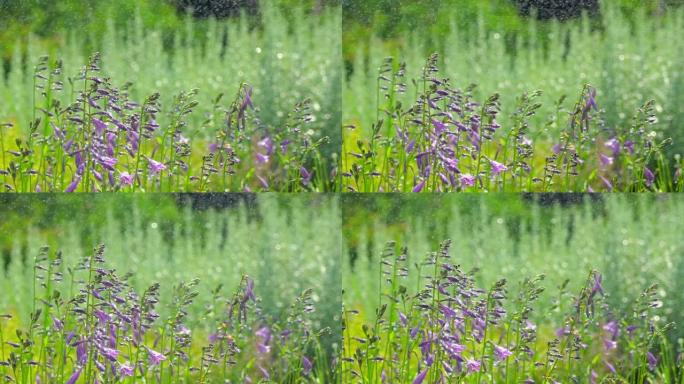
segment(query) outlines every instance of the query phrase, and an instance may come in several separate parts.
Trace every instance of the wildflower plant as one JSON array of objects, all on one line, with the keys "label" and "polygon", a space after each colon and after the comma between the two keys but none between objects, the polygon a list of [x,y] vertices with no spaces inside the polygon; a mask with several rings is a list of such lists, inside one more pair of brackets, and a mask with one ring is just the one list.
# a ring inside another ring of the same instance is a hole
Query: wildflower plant
[{"label": "wildflower plant", "polygon": [[233,295],[223,297],[220,286],[215,290],[212,302],[207,305],[204,328],[190,326],[187,316],[188,308],[197,298],[198,280],[176,284],[168,318],[161,318],[158,312],[161,285],[156,283],[139,293],[129,284],[132,274],[121,275],[109,268],[104,258],[105,248],[101,246],[74,268],[64,268],[61,253],[52,253],[45,247],[36,259],[33,308],[24,331],[17,326],[13,335],[6,331],[8,322],[14,315],[5,314],[0,321],[1,355],[0,372],[6,382],[27,383],[125,383],[142,382],[171,383],[233,381],[244,382],[319,382],[332,374],[318,340],[327,330],[314,328],[308,317],[314,309],[310,299],[311,291],[307,290],[296,298],[286,319],[281,322],[262,315],[254,281],[246,275]]},{"label": "wildflower plant", "polygon": [[[222,93],[215,100],[201,127],[191,127],[191,116],[198,105],[196,89],[178,94],[168,108],[164,106],[158,93],[151,94],[139,103],[129,98],[130,83],[118,88],[100,71],[100,55],[95,53],[77,77],[67,79],[67,88],[72,96],[68,104],[63,104],[55,94],[66,90],[60,62],[50,62],[47,57],[41,58],[34,70],[34,114],[25,137],[7,124],[0,128],[2,149],[0,173],[5,191],[29,192],[176,191],[308,191],[331,190],[334,185],[334,174],[329,171],[318,149],[327,141],[326,137],[316,138],[307,126],[311,122],[310,101],[304,100],[296,104],[286,123],[280,128],[267,127],[259,120],[250,85],[242,84],[232,102],[224,106]],[[168,124],[160,125],[158,121],[163,113]]]},{"label": "wildflower plant", "polygon": [[[648,128],[657,121],[653,101],[648,101],[635,114],[631,125],[627,128],[610,128],[603,123],[597,88],[585,85],[573,107],[566,111],[563,97],[556,104],[556,111],[543,126],[533,126],[531,119],[543,105],[538,100],[542,91],[521,94],[507,126],[501,124],[500,95],[495,93],[481,102],[474,98],[475,84],[462,90],[453,87],[448,79],[440,77],[437,53],[428,58],[419,78],[412,82],[417,95],[412,105],[406,106],[399,101],[399,95],[406,93],[405,65],[389,57],[381,66],[377,84],[378,116],[369,133],[354,134],[355,125],[346,126],[346,137],[357,137],[356,141],[345,139],[343,173],[347,190],[364,192],[481,191],[673,191],[682,189],[681,163],[672,170],[663,153],[672,140],[661,140]],[[543,138],[551,126],[560,127],[559,133],[551,144]]]},{"label": "wildflower plant", "polygon": [[[474,277],[475,272],[466,272],[451,259],[449,241],[444,241],[436,252],[430,252],[423,260],[413,261],[405,249],[395,253],[396,243],[389,242],[381,258],[379,305],[370,323],[364,322],[353,307],[344,312],[344,346],[341,373],[343,382],[374,383],[500,383],[631,382],[681,382],[684,378],[681,365],[667,339],[667,332],[674,324],[663,323],[658,315],[661,305],[656,286],[651,286],[635,299],[629,310],[622,312],[613,310],[606,304],[601,274],[592,270],[575,296],[561,289],[556,310],[565,314],[559,324],[548,318],[535,322],[532,315],[544,289],[544,275],[524,279],[515,297],[509,296],[507,280],[501,278],[488,288],[479,287]],[[419,276],[417,287],[406,284],[411,273]]]}]

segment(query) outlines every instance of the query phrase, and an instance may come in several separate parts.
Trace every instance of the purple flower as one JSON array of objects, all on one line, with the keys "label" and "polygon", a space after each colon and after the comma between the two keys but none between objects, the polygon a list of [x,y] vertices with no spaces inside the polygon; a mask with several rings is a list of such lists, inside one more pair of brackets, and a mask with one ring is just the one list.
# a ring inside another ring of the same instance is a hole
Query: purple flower
[{"label": "purple flower", "polygon": [[166,165],[160,162],[154,160],[150,158],[148,158],[149,168],[151,173],[154,175],[158,174],[162,171],[166,169]]},{"label": "purple flower", "polygon": [[494,345],[494,353],[497,360],[502,361],[506,359],[513,354],[512,353],[512,352],[504,347],[496,345]]},{"label": "purple flower", "polygon": [[52,315],[53,327],[54,329],[58,331],[64,330],[63,329],[63,322],[61,321],[57,318],[53,316]]},{"label": "purple flower", "polygon": [[263,164],[268,163],[269,159],[269,156],[257,152],[256,155],[256,160],[257,164]]},{"label": "purple flower", "polygon": [[600,163],[603,169],[607,166],[612,165],[613,163],[613,158],[605,155],[603,154],[599,154]]},{"label": "purple flower", "polygon": [[281,151],[285,154],[287,153],[289,142],[290,144],[290,140],[286,140],[288,139],[284,140],[280,143],[280,145]]},{"label": "purple flower", "polygon": [[446,124],[443,123],[433,119],[432,122],[432,123],[435,128],[435,132],[438,136],[439,135],[447,128]]},{"label": "purple flower", "polygon": [[252,99],[252,94],[253,88],[249,86],[248,86],[246,87],[245,88],[245,93],[244,100],[242,106],[242,110],[246,109],[246,107],[249,107],[253,109],[254,107]]},{"label": "purple flower", "polygon": [[495,176],[507,170],[507,168],[504,164],[497,162],[493,160],[490,160],[490,164],[493,176],[494,175]]},{"label": "purple flower", "polygon": [[122,185],[129,186],[133,184],[134,179],[133,175],[132,175],[127,172],[121,172],[120,176],[119,177],[120,182]]},{"label": "purple flower", "polygon": [[261,366],[258,367],[262,375],[266,380],[270,380],[270,375],[266,369]]},{"label": "purple flower", "polygon": [[74,138],[70,139],[66,142],[64,143],[63,147],[64,151],[69,152],[74,143]]},{"label": "purple flower", "polygon": [[428,368],[427,368],[421,372],[416,376],[412,382],[412,384],[422,384],[426,377],[428,372]]},{"label": "purple flower", "polygon": [[311,180],[313,173],[308,171],[304,166],[300,167],[300,175],[302,179],[302,183],[305,185],[307,185]]},{"label": "purple flower", "polygon": [[655,175],[654,174],[648,167],[644,167],[644,172],[645,182],[646,186],[650,188],[652,186],[655,179]]},{"label": "purple flower", "polygon": [[442,341],[442,345],[444,348],[449,354],[453,359],[460,359],[462,352],[466,349],[464,345],[459,344],[455,342],[449,341]]},{"label": "purple flower", "polygon": [[557,329],[555,335],[556,333],[557,338],[559,338],[559,339],[570,334],[570,330],[568,326],[564,326],[564,327]]},{"label": "purple flower", "polygon": [[595,100],[596,94],[596,89],[594,88],[589,88],[587,96],[588,96],[587,99],[585,109],[594,108],[594,110],[598,111],[598,108]]},{"label": "purple flower", "polygon": [[265,354],[270,352],[270,347],[269,345],[272,337],[270,329],[267,327],[262,327],[255,332],[255,334],[259,339],[257,346],[258,350],[260,354]]},{"label": "purple flower", "polygon": [[603,330],[607,331],[611,336],[614,340],[618,335],[619,331],[619,327],[616,321],[614,320],[607,323],[603,326]]},{"label": "purple flower", "polygon": [[467,174],[462,174],[459,176],[459,180],[463,187],[470,187],[474,185],[475,183],[475,178],[473,175]]},{"label": "purple flower", "polygon": [[469,373],[479,372],[481,367],[481,363],[479,361],[471,359],[466,360],[466,368]]},{"label": "purple flower", "polygon": [[415,339],[420,330],[421,329],[417,326],[410,330],[410,334],[409,334],[411,339]]},{"label": "purple flower", "polygon": [[304,375],[308,376],[311,371],[313,367],[313,365],[311,361],[305,356],[303,356],[302,363],[302,371]]},{"label": "purple flower", "polygon": [[602,295],[604,294],[602,286],[602,275],[599,273],[594,273],[593,275],[594,285],[593,285],[591,294],[593,297],[596,293],[600,293]]},{"label": "purple flower", "polygon": [[658,361],[657,357],[652,353],[649,351],[648,350],[647,355],[648,365],[650,370],[655,370],[656,366],[657,368]]},{"label": "purple flower", "polygon": [[632,140],[626,140],[624,144],[624,148],[631,154],[635,153],[634,152],[634,142],[630,141]]},{"label": "purple flower", "polygon": [[421,192],[425,184],[426,180],[422,180],[420,183],[416,184],[412,190],[413,193],[417,193]]},{"label": "purple flower", "polygon": [[248,277],[246,281],[245,300],[249,300],[250,298],[252,301],[256,301],[255,296],[253,291],[254,289],[254,280]]},{"label": "purple flower", "polygon": [[407,317],[400,311],[398,312],[401,324],[405,327],[407,325],[408,321]]},{"label": "purple flower", "polygon": [[610,362],[606,361],[604,361],[604,363],[611,373],[616,374],[617,372],[614,366]]},{"label": "purple flower", "polygon": [[166,356],[149,348],[148,349],[148,354],[150,365],[154,365],[153,366],[157,365],[162,361],[166,360]]},{"label": "purple flower", "polygon": [[118,357],[119,351],[115,349],[111,348],[103,347],[101,351],[102,355],[111,361],[116,361],[117,357]]},{"label": "purple flower", "polygon": [[617,348],[617,342],[609,339],[604,339],[603,342],[604,346],[606,350],[612,350]]},{"label": "purple flower", "polygon": [[555,154],[559,154],[562,148],[561,144],[555,144],[552,148],[552,150],[554,153]]},{"label": "purple flower", "polygon": [[604,177],[603,176],[599,176],[603,183],[609,191],[612,191],[613,187],[610,181]]},{"label": "purple flower", "polygon": [[80,375],[83,368],[83,366],[80,366],[70,377],[66,383],[67,384],[75,384],[77,381]]},{"label": "purple flower", "polygon": [[104,122],[96,118],[92,118],[92,122],[95,128],[95,131],[96,135],[101,135],[106,130],[107,126]]},{"label": "purple flower", "polygon": [[604,146],[612,150],[613,156],[617,156],[619,154],[621,146],[619,141],[615,138],[611,138],[611,139],[605,142]]},{"label": "purple flower", "polygon": [[108,157],[104,156],[97,159],[98,163],[108,170],[113,171],[117,163],[118,162],[116,158]]},{"label": "purple flower", "polygon": [[440,304],[439,306],[440,310],[445,316],[448,319],[455,318],[457,315],[456,311],[455,311],[447,306]]},{"label": "purple flower", "polygon": [[269,187],[269,185],[266,179],[258,175],[256,175],[256,177],[261,185],[263,187],[261,188],[268,189]]},{"label": "purple flower", "polygon": [[103,311],[99,309],[95,309],[94,314],[98,319],[101,323],[105,323],[109,321],[110,321],[110,316],[106,313]]},{"label": "purple flower", "polygon": [[65,192],[70,193],[74,192],[76,189],[81,180],[81,177],[77,175],[67,187],[65,190]]},{"label": "purple flower", "polygon": [[119,369],[119,373],[124,377],[128,377],[133,376],[134,372],[134,369],[132,365],[128,362],[125,363],[120,365]]},{"label": "purple flower", "polygon": [[274,146],[273,140],[269,137],[265,137],[265,138],[258,142],[258,145],[263,148],[266,149],[266,155],[270,155],[273,152]]}]

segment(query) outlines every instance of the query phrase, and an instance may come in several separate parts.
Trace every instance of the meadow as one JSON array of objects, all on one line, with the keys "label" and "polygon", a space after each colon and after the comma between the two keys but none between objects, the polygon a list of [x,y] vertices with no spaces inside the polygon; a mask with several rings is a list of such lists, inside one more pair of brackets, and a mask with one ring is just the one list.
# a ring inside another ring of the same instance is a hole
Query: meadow
[{"label": "meadow", "polygon": [[[587,194],[581,204],[547,205],[525,200],[521,196],[506,194],[512,205],[522,205],[521,214],[503,214],[496,198],[473,195],[442,195],[434,197],[431,210],[425,205],[410,209],[416,199],[399,195],[370,198],[347,196],[347,200],[356,202],[352,211],[343,212],[344,222],[354,222],[354,235],[345,234],[343,278],[346,329],[345,334],[345,374],[354,382],[378,382],[384,368],[386,375],[398,375],[397,382],[410,382],[427,368],[432,382],[441,376],[439,365],[448,353],[432,351],[436,365],[425,364],[417,348],[432,331],[437,345],[444,345],[438,330],[428,330],[426,324],[445,325],[438,313],[449,311],[433,307],[439,300],[422,294],[436,287],[431,282],[456,274],[468,280],[454,290],[447,289],[453,297],[477,291],[473,304],[487,297],[502,279],[506,279],[505,296],[496,305],[506,310],[492,335],[492,342],[502,346],[502,337],[516,334],[512,322],[519,321],[520,296],[530,296],[530,283],[541,289],[527,305],[530,309],[524,318],[537,326],[535,341],[528,345],[538,353],[530,361],[515,356],[515,364],[543,362],[556,330],[563,327],[587,284],[591,289],[598,278],[602,289],[601,303],[592,304],[597,317],[581,320],[593,325],[583,330],[580,338],[594,354],[583,355],[576,363],[567,364],[569,355],[564,351],[557,372],[527,371],[535,382],[565,381],[575,374],[582,382],[590,382],[593,369],[602,377],[610,377],[610,368],[605,365],[598,342],[604,325],[612,320],[621,323],[621,336],[635,311],[634,304],[648,296],[657,301],[657,307],[648,317],[665,331],[646,337],[659,356],[672,359],[649,380],[681,383],[681,368],[672,356],[682,352],[682,255],[684,244],[679,236],[684,202],[675,195],[657,197],[645,195],[602,195],[592,198]],[[453,370],[453,375],[467,383],[506,377],[503,363],[492,358],[492,345],[478,341],[474,355],[468,334],[473,324],[466,320],[465,329],[452,325],[462,331],[469,351],[459,360],[444,360]],[[618,377],[639,382],[646,381],[647,363],[607,361],[617,367]],[[464,376],[466,358],[482,363],[482,375]],[[449,260],[437,259],[437,264],[426,262],[440,254],[440,242],[450,238]],[[625,357],[629,349],[641,342],[623,341],[625,349],[615,355]],[[401,356],[407,349],[407,341],[416,355],[407,361]],[[457,298],[444,304],[460,312]],[[516,378],[525,380],[522,367],[517,367]],[[442,272],[442,262],[450,264],[455,269]],[[418,327],[423,339],[415,339],[414,327]],[[391,355],[383,348],[395,348],[392,343],[400,344]],[[397,309],[411,320],[401,322]],[[400,214],[388,206],[403,207]],[[364,225],[354,217],[365,217]],[[558,337],[566,348],[570,344]],[[641,346],[640,353],[646,357],[646,351]]]},{"label": "meadow", "polygon": [[[469,26],[453,23],[446,33],[430,33],[430,25],[420,25],[394,39],[386,40],[374,36],[365,41],[355,42],[359,53],[353,58],[345,84],[343,102],[344,172],[347,176],[345,186],[351,191],[472,190],[536,191],[647,190],[659,176],[656,190],[679,190],[673,184],[680,176],[681,170],[682,74],[680,36],[684,28],[684,10],[675,7],[657,16],[637,6],[629,16],[612,3],[602,2],[601,16],[567,21],[537,21],[532,17],[525,20],[526,31],[514,33],[497,29],[479,16],[471,18]],[[660,154],[626,164],[614,158],[617,151],[630,152],[630,134],[659,148]],[[592,116],[584,134],[573,131],[578,124],[577,106],[589,100]],[[425,151],[433,158],[428,163],[437,163],[428,175],[416,157]],[[578,182],[553,181],[553,176],[567,173],[578,178]],[[456,164],[441,164],[440,156],[466,163],[461,171]],[[456,153],[433,154],[430,150],[442,145]],[[500,173],[516,179],[518,183],[502,183]],[[568,141],[572,141],[570,153],[560,153]],[[480,157],[480,141],[489,143]],[[443,11],[451,14],[456,21],[458,9]],[[459,144],[477,148],[459,151]],[[555,161],[561,161],[562,167],[548,166]],[[623,174],[633,174],[626,181],[621,178]],[[608,176],[600,174],[610,167]]]},{"label": "meadow", "polygon": [[[159,27],[143,25],[141,17],[134,15],[124,28],[109,21],[101,38],[81,34],[73,30],[55,31],[57,43],[47,44],[31,35],[20,36],[0,79],[0,119],[2,123],[3,175],[14,174],[5,189],[27,191],[27,182],[16,183],[17,174],[45,173],[44,158],[50,157],[56,165],[53,174],[67,173],[66,181],[40,183],[42,191],[65,191],[75,179],[107,178],[102,169],[83,172],[77,164],[65,165],[58,152],[77,130],[81,139],[97,136],[91,114],[111,112],[116,115],[97,116],[99,120],[111,125],[106,131],[119,135],[140,134],[139,130],[114,126],[117,121],[128,126],[132,117],[155,125],[146,136],[153,140],[144,156],[151,158],[173,145],[177,147],[164,159],[152,159],[167,168],[183,168],[183,179],[197,181],[209,174],[238,175],[232,186],[224,180],[218,185],[206,186],[167,182],[167,187],[145,188],[142,181],[135,183],[136,188],[148,190],[215,190],[220,191],[312,189],[331,190],[331,174],[339,160],[341,71],[339,26],[341,15],[339,7],[326,7],[314,14],[301,7],[292,7],[285,16],[277,5],[269,3],[262,5],[258,21],[247,15],[223,20],[195,20],[187,16],[183,27],[171,34],[161,32]],[[128,176],[153,171],[155,163],[141,164],[135,155],[131,155],[137,167],[113,173],[109,188],[127,186]],[[230,121],[235,100],[248,92],[250,130],[245,130]],[[273,171],[274,179],[258,170],[267,158],[284,165]],[[84,77],[96,78],[98,87],[116,91],[116,98],[109,92],[92,101],[96,86]],[[219,150],[209,167],[205,158],[215,152],[216,141],[229,149]],[[18,159],[10,154],[31,151],[37,159]],[[290,142],[293,149],[299,142],[307,154],[288,152]],[[78,190],[93,191],[90,187],[78,181]],[[112,97],[112,110],[100,99]],[[72,119],[70,112],[80,115],[81,123]],[[118,116],[119,109],[129,112],[130,116]],[[245,168],[235,170],[233,165],[238,163]],[[288,182],[277,182],[274,178],[286,178]],[[83,147],[93,144],[75,141]],[[28,182],[33,190],[39,183]],[[289,133],[298,137],[279,137]],[[305,127],[297,126],[305,118]],[[188,142],[194,151],[189,155]],[[74,149],[63,150],[73,155]]]},{"label": "meadow", "polygon": [[[2,372],[20,383],[31,380],[67,382],[73,374],[88,382],[131,382],[145,378],[157,382],[210,382],[220,377],[237,381],[324,382],[332,373],[332,359],[339,346],[340,299],[339,250],[339,209],[335,197],[323,195],[313,198],[263,195],[224,209],[193,210],[188,206],[176,209],[171,195],[147,194],[108,200],[110,207],[98,205],[98,213],[79,216],[62,215],[43,221],[52,214],[18,215],[10,219],[15,224],[23,220],[23,225],[3,228],[4,260],[0,283],[3,292],[13,292],[0,298],[1,328],[4,339]],[[69,197],[52,195],[58,208],[76,204],[93,207],[85,195]],[[19,196],[13,206],[8,194],[3,203],[19,212],[30,208],[22,205],[31,200]],[[116,341],[109,344],[110,327],[116,327]],[[52,364],[64,358],[66,364]]]}]

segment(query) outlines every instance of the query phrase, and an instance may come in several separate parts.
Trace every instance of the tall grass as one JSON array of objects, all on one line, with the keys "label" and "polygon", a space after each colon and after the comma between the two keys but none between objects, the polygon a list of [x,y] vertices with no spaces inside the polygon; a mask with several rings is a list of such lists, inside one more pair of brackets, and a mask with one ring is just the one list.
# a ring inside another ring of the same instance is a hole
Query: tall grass
[{"label": "tall grass", "polygon": [[[684,318],[683,302],[684,242],[681,237],[684,224],[681,219],[684,212],[684,200],[675,195],[668,195],[657,198],[640,195],[604,195],[599,203],[587,201],[577,207],[565,208],[560,206],[542,207],[536,204],[528,205],[531,212],[527,217],[503,216],[491,214],[488,206],[495,198],[487,196],[442,195],[435,209],[451,211],[451,218],[445,223],[433,220],[435,212],[425,211],[397,224],[389,225],[380,218],[392,212],[382,212],[373,220],[355,230],[359,235],[352,243],[346,235],[344,252],[347,256],[351,250],[356,256],[353,262],[348,257],[343,265],[343,285],[345,289],[345,304],[348,309],[359,309],[366,320],[372,320],[379,305],[377,293],[379,289],[380,256],[387,241],[396,239],[397,243],[408,248],[408,266],[420,262],[427,253],[436,249],[440,240],[448,237],[453,240],[451,248],[452,261],[465,271],[476,270],[475,276],[478,284],[487,288],[503,276],[515,283],[538,274],[545,274],[547,291],[541,295],[537,316],[553,318],[561,315],[549,306],[556,298],[557,288],[569,280],[568,290],[576,292],[587,270],[603,271],[603,285],[610,294],[607,300],[612,307],[621,310],[651,284],[657,283],[660,288],[658,294],[664,304],[663,319],[681,324]],[[408,277],[407,287],[416,287],[423,277],[413,274]],[[511,297],[517,294],[516,284],[510,286]],[[372,214],[357,209],[356,215],[368,216]],[[674,332],[681,337],[684,331],[679,329]],[[352,211],[342,215],[353,217]]]},{"label": "tall grass", "polygon": [[[406,79],[418,78],[425,59],[436,47],[442,58],[440,67],[455,87],[463,89],[472,83],[477,84],[474,95],[482,103],[493,93],[501,94],[502,118],[501,123],[504,127],[513,125],[512,114],[517,106],[516,99],[526,92],[542,89],[541,108],[531,120],[535,135],[547,136],[558,132],[559,126],[545,126],[546,121],[553,115],[556,101],[564,95],[571,98],[588,82],[597,88],[597,101],[605,112],[605,124],[610,130],[629,125],[634,112],[648,100],[654,99],[659,121],[654,127],[658,133],[675,140],[670,154],[681,153],[684,143],[681,127],[684,122],[684,70],[681,57],[683,42],[677,36],[684,34],[684,9],[672,9],[663,15],[655,16],[646,13],[645,9],[637,9],[632,16],[625,16],[612,2],[603,1],[600,19],[593,20],[588,17],[565,23],[555,21],[542,23],[530,18],[528,24],[529,32],[517,36],[496,32],[496,26],[486,25],[483,17],[474,18],[471,29],[457,29],[454,22],[448,35],[432,35],[424,39],[429,26],[417,26],[414,33],[392,44],[376,38],[359,44],[361,54],[356,55],[351,74],[346,80],[344,92],[344,123],[359,125],[368,133],[378,116],[378,108],[384,108],[386,100],[378,99],[378,70],[387,56],[395,56],[406,62]],[[405,106],[416,101],[417,86],[409,83],[407,93],[396,97]],[[458,6],[449,11],[458,14]]]},{"label": "tall grass", "polygon": [[[608,291],[603,287],[601,273],[594,270],[588,273],[576,295],[564,285],[557,290],[557,299],[552,306],[554,312],[563,314],[562,321],[554,321],[558,316],[533,316],[543,300],[540,296],[546,290],[544,273],[521,281],[517,295],[509,295],[509,281],[504,274],[488,288],[477,283],[472,272],[465,271],[451,258],[450,241],[446,240],[434,251],[421,258],[408,260],[407,248],[397,249],[397,243],[389,242],[382,253],[376,293],[379,302],[372,322],[359,322],[358,311],[353,308],[344,312],[344,335],[343,382],[366,383],[485,383],[628,382],[639,383],[656,382],[679,383],[683,381],[681,362],[665,337],[674,324],[662,322],[662,302],[658,296],[658,285],[650,285],[624,309],[616,309],[605,302]],[[582,280],[581,274],[572,280]],[[418,281],[413,287],[410,280]]]},{"label": "tall grass", "polygon": [[[175,284],[198,278],[199,299],[188,309],[190,326],[200,324],[206,310],[204,304],[211,300],[212,290],[222,283],[225,293],[236,290],[244,273],[249,275],[258,287],[264,312],[276,318],[283,316],[294,298],[306,289],[311,288],[316,309],[313,318],[321,326],[338,329],[340,306],[340,215],[336,197],[329,195],[280,197],[270,194],[259,195],[254,206],[241,205],[223,210],[194,211],[187,207],[177,215],[169,215],[168,207],[155,218],[143,220],[142,209],[149,211],[155,200],[165,200],[168,195],[134,195],[101,212],[101,224],[87,223],[80,217],[61,217],[48,227],[37,221],[39,216],[27,218],[26,224],[5,230],[2,236],[13,239],[11,248],[2,252],[10,257],[4,260],[0,269],[0,291],[7,293],[0,297],[0,308],[15,314],[28,314],[31,310],[34,278],[33,263],[43,245],[62,252],[63,264],[71,267],[91,254],[96,246],[105,243],[107,265],[119,274],[132,273],[130,284],[140,293],[155,282],[160,282],[161,302],[170,304]],[[92,195],[84,195],[55,197],[87,205]],[[13,206],[9,195],[4,201],[18,211],[25,208],[19,204]],[[43,200],[39,195],[34,195],[33,204]],[[161,217],[178,217],[173,221],[164,221]],[[328,342],[339,340],[339,331]],[[168,307],[157,309],[166,316]]]},{"label": "tall grass", "polygon": [[[263,2],[261,9],[263,14],[257,26],[246,16],[225,21],[195,21],[188,17],[184,30],[177,31],[172,39],[165,40],[160,30],[143,28],[140,16],[134,16],[126,30],[117,29],[108,20],[106,33],[100,41],[77,30],[63,31],[56,47],[42,47],[32,35],[18,37],[24,50],[15,49],[7,73],[0,72],[0,120],[21,125],[26,131],[33,114],[34,68],[42,55],[47,54],[63,61],[65,75],[77,74],[92,52],[83,50],[85,45],[102,54],[102,68],[116,87],[128,82],[132,82],[131,97],[135,100],[143,100],[152,93],[160,92],[162,105],[171,105],[176,94],[195,88],[199,89],[198,99],[200,111],[188,128],[192,133],[199,128],[205,114],[210,113],[217,94],[234,95],[243,81],[253,86],[255,103],[261,105],[260,118],[270,125],[282,124],[296,101],[311,98],[315,121],[311,129],[318,135],[332,138],[326,153],[331,156],[340,147],[341,39],[340,33],[341,13],[339,7],[327,7],[319,14],[307,14],[303,8],[293,8],[291,14],[285,15],[272,2]],[[62,101],[69,100],[78,89],[66,82]]]}]

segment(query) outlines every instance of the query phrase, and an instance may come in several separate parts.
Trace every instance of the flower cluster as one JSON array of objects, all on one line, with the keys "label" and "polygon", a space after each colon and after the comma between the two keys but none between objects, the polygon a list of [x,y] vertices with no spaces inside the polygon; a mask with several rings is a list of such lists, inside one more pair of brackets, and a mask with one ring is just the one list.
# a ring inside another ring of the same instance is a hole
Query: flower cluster
[{"label": "flower cluster", "polygon": [[565,302],[558,302],[558,312],[567,312],[560,323],[553,324],[553,319],[533,316],[533,309],[542,292],[543,274],[523,281],[516,297],[509,298],[505,278],[496,282],[488,289],[479,288],[472,273],[467,273],[451,261],[449,252],[450,242],[446,240],[437,252],[430,253],[422,263],[415,263],[416,273],[425,277],[425,284],[416,291],[412,291],[404,284],[410,273],[408,252],[405,248],[396,255],[394,242],[388,244],[382,258],[381,302],[374,323],[358,326],[357,311],[350,309],[345,312],[345,336],[342,374],[345,382],[396,383],[479,383],[504,382],[549,383],[574,382],[596,383],[603,379],[630,382],[664,382],[677,367],[665,335],[669,325],[661,323],[653,311],[660,306],[655,286],[648,288],[634,303],[631,310],[625,313],[615,313],[605,304],[601,275],[593,270],[577,295],[570,297],[563,291],[559,297]]},{"label": "flower cluster", "polygon": [[71,296],[64,295],[61,253],[52,254],[44,247],[35,264],[36,284],[40,283],[42,289],[37,288],[27,331],[16,330],[16,339],[5,332],[3,324],[13,317],[5,314],[0,320],[0,359],[0,372],[6,382],[67,383],[110,383],[142,381],[160,383],[236,381],[243,382],[278,381],[291,377],[312,378],[330,375],[317,340],[324,331],[314,328],[307,315],[312,312],[311,291],[307,290],[295,300],[285,319],[281,321],[269,320],[262,312],[253,279],[244,276],[236,292],[228,298],[222,298],[218,287],[207,310],[205,329],[210,332],[207,337],[200,327],[189,327],[187,316],[189,308],[197,298],[198,280],[178,284],[174,289],[170,316],[164,320],[157,311],[160,301],[160,284],[154,284],[139,295],[127,282],[133,275],[119,276],[115,271],[107,268],[104,258],[104,246],[100,246],[74,269],[68,269],[69,291]]},{"label": "flower cluster", "polygon": [[[127,191],[288,191],[329,190],[334,184],[318,149],[328,138],[317,139],[311,130],[305,129],[311,118],[308,101],[298,102],[284,127],[276,129],[261,124],[252,97],[252,87],[242,84],[234,101],[227,107],[221,105],[222,94],[215,99],[213,108],[202,127],[189,127],[189,116],[198,103],[194,98],[198,90],[179,93],[165,112],[157,92],[139,103],[128,98],[129,83],[120,89],[112,86],[110,79],[100,76],[99,55],[95,54],[77,77],[69,80],[74,99],[69,105],[61,105],[53,95],[63,91],[61,62],[51,63],[44,56],[35,69],[36,88],[34,120],[29,124],[28,136],[24,140],[18,133],[7,129],[11,124],[0,126],[0,177],[7,191],[27,192],[56,191],[72,192]],[[14,144],[8,139],[15,135]]]},{"label": "flower cluster", "polygon": [[[658,141],[655,132],[648,132],[648,126],[656,122],[653,102],[648,102],[637,112],[632,126],[624,129],[606,127],[602,121],[595,88],[585,85],[574,107],[568,111],[563,110],[564,97],[557,104],[557,111],[547,124],[562,127],[560,136],[550,144],[542,138],[548,127],[530,127],[530,120],[541,106],[537,100],[541,95],[540,91],[523,94],[510,120],[512,125],[504,128],[499,122],[500,107],[499,94],[494,94],[481,103],[474,100],[474,84],[463,90],[453,88],[448,79],[439,78],[438,56],[434,53],[427,61],[420,79],[414,81],[419,95],[417,101],[407,109],[397,101],[398,95],[405,92],[405,66],[387,58],[380,71],[378,92],[383,94],[386,104],[380,107],[383,114],[371,128],[370,136],[355,143],[346,140],[344,174],[350,191],[418,192],[427,191],[654,191],[682,189],[683,180],[680,166],[672,173],[662,151],[671,140]],[[568,120],[564,123],[562,112],[567,112]]]}]

